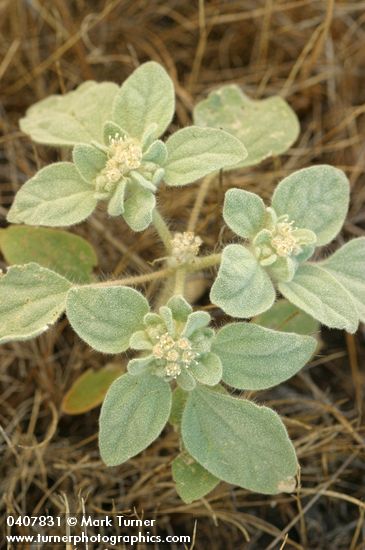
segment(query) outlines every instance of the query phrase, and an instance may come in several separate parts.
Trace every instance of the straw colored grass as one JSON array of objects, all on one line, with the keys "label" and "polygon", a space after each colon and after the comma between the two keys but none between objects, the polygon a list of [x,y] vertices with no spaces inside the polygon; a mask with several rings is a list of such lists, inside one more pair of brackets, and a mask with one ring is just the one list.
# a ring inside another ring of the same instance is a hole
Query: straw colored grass
[{"label": "straw colored grass", "polygon": [[[246,93],[256,98],[282,94],[300,116],[302,135],[288,154],[223,178],[210,189],[199,211],[197,227],[207,251],[230,236],[221,229],[221,207],[224,190],[233,184],[269,197],[277,182],[291,171],[315,163],[330,163],[346,171],[353,192],[349,216],[341,234],[329,250],[351,238],[365,234],[365,117],[365,1],[279,0],[184,1],[180,0],[1,0],[0,5],[0,62],[1,112],[0,213],[2,227],[15,190],[44,164],[66,156],[33,143],[19,131],[17,122],[28,106],[49,94],[68,91],[86,79],[122,81],[140,63],[151,58],[164,64],[176,84],[178,105],[174,128],[190,123],[193,104],[217,84],[235,82],[243,86]],[[365,515],[364,328],[355,337],[323,329],[321,351],[303,372],[274,390],[252,395],[256,401],[273,406],[283,417],[300,456],[302,489],[295,495],[261,496],[222,483],[206,498],[187,506],[176,497],[169,466],[178,449],[177,436],[170,428],[147,450],[118,468],[105,468],[97,450],[98,410],[73,418],[60,413],[62,395],[86,368],[100,368],[110,359],[87,348],[62,319],[52,330],[32,342],[10,344],[0,347],[0,448],[1,456],[0,501],[1,513],[37,515],[86,510],[95,514],[113,510],[157,520],[158,534],[195,534],[191,548],[215,550],[312,549],[359,550],[365,547]],[[164,254],[153,229],[134,236],[122,221],[108,220],[100,209],[93,218],[71,230],[91,240],[98,252],[100,278],[140,275],[152,270],[151,260]],[[199,184],[182,189],[161,191],[160,205],[175,230],[182,229],[189,217]],[[209,274],[189,286],[201,306],[208,305],[206,293],[212,278]],[[158,280],[144,286],[148,297],[158,290]],[[226,320],[216,308],[209,308],[219,325]]]}]

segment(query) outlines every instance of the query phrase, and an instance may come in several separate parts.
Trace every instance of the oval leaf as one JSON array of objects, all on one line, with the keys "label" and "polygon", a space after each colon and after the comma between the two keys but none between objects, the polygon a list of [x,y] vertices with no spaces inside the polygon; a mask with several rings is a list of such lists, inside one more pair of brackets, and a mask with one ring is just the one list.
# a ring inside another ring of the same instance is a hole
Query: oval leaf
[{"label": "oval leaf", "polygon": [[286,101],[280,97],[276,96],[261,100],[253,100],[243,93],[237,85],[225,85],[209,94],[207,98],[197,104],[194,110],[194,122],[200,126],[206,126],[217,127],[229,132],[242,141],[247,149],[248,153],[247,158],[233,168],[256,165],[265,158],[285,153],[298,137],[300,128],[297,117]]},{"label": "oval leaf", "polygon": [[186,503],[190,503],[203,497],[214,489],[220,481],[217,478],[211,474],[206,470],[187,453],[183,452],[172,462],[172,473],[174,481],[176,485],[176,490],[181,499]]},{"label": "oval leaf", "polygon": [[76,415],[84,413],[96,407],[102,403],[107,392],[112,382],[123,374],[124,370],[118,365],[110,363],[97,372],[92,369],[89,369],[76,379],[62,400],[62,409],[64,413],[71,415]]},{"label": "oval leaf", "polygon": [[68,297],[66,307],[66,314],[73,328],[79,336],[93,348],[98,351],[106,353],[118,353],[128,349],[130,338],[134,332],[143,328],[143,317],[149,310],[148,302],[140,293],[133,289],[121,286],[109,287],[84,286],[72,289]]},{"label": "oval leaf", "polygon": [[96,141],[103,144],[103,126],[105,121],[110,119],[113,100],[118,90],[118,86],[111,82],[97,83],[93,81],[86,81],[75,90],[63,95],[53,95],[40,101],[28,109],[25,117],[20,120],[20,127],[23,132],[30,135],[33,141],[47,145],[60,146],[72,146],[78,143],[89,143]]},{"label": "oval leaf", "polygon": [[17,193],[12,206],[8,213],[7,220],[12,223],[25,223],[29,225],[64,226],[72,225],[80,222],[87,218],[93,211],[97,203],[92,187],[82,179],[74,165],[68,162],[61,162],[47,166],[39,171],[36,175],[24,184]]},{"label": "oval leaf", "polygon": [[152,192],[132,183],[127,183],[127,198],[124,202],[124,210],[123,215],[124,219],[131,229],[136,232],[142,231],[150,225],[152,221],[153,211],[156,204],[156,200],[155,196]]},{"label": "oval leaf", "polygon": [[234,317],[245,318],[249,318],[270,308],[275,299],[275,291],[270,278],[254,257],[249,250],[242,246],[233,244],[235,245],[229,245],[223,250],[221,263],[217,277],[211,289],[210,298],[212,303],[217,305],[226,313]]},{"label": "oval leaf", "polygon": [[121,464],[143,450],[159,436],[169,417],[171,406],[171,390],[169,384],[154,375],[133,376],[127,373],[116,380],[109,389],[101,409],[100,422],[99,442],[101,457],[108,466],[113,466]]},{"label": "oval leaf", "polygon": [[253,193],[239,189],[231,189],[226,192],[224,201],[223,214],[223,218],[232,231],[243,238],[254,238],[257,233],[263,228],[265,221],[265,215],[266,211],[264,203],[260,197]]},{"label": "oval leaf", "polygon": [[272,410],[266,407],[261,407],[247,400],[239,399],[200,387],[189,395],[182,422],[182,438],[188,451],[205,469],[218,478],[249,490],[266,494],[276,494],[284,491],[291,492],[295,486],[294,480],[298,467],[294,448],[288,437],[286,430],[279,416]]},{"label": "oval leaf", "polygon": [[143,64],[135,70],[123,84],[117,94],[114,101],[113,108],[113,116],[112,120],[122,127],[131,136],[141,139],[144,133],[151,124],[156,124],[156,130],[153,137],[159,137],[168,127],[172,119],[175,108],[175,99],[173,82],[163,67],[157,63],[152,61]]},{"label": "oval leaf", "polygon": [[349,201],[349,182],[343,171],[328,165],[320,165],[298,170],[280,182],[273,195],[272,206],[278,215],[288,215],[296,227],[310,229],[317,235],[317,246],[329,243],[337,235],[343,224],[347,213]]},{"label": "oval leaf", "polygon": [[292,281],[287,283],[279,283],[278,287],[281,293],[291,302],[328,327],[333,328],[344,329],[353,334],[357,328],[359,319],[357,310],[351,296],[341,284],[328,272],[316,265],[312,264],[305,264],[299,267]]},{"label": "oval leaf", "polygon": [[316,340],[309,336],[275,331],[249,323],[233,323],[225,326],[218,332],[212,346],[212,351],[220,357],[223,367],[223,381],[232,386],[239,389],[256,390],[265,389],[276,385],[288,379],[298,372],[312,356],[317,346]]},{"label": "oval leaf", "polygon": [[25,265],[10,267],[5,275],[0,275],[0,343],[16,340],[26,340],[37,336],[49,328],[64,311],[67,294],[72,285],[63,277],[34,263],[30,263]]},{"label": "oval leaf", "polygon": [[221,130],[210,128],[200,128],[196,126],[192,126],[183,129],[176,132],[167,140],[166,145],[168,153],[168,159],[164,166],[165,170],[165,181],[168,185],[175,186],[185,185],[203,177],[224,167],[238,162],[246,157],[247,153],[242,143],[228,133]]},{"label": "oval leaf", "polygon": [[352,240],[347,243],[326,260],[318,264],[332,274],[344,287],[351,295],[359,313],[360,320],[365,323],[365,237],[360,237]]},{"label": "oval leaf", "polygon": [[79,236],[64,231],[39,227],[11,226],[1,231],[1,237],[0,248],[8,264],[21,264],[35,262],[44,267],[49,268],[75,282],[81,283],[90,282],[92,270],[97,263],[97,258],[94,250],[88,242]]}]

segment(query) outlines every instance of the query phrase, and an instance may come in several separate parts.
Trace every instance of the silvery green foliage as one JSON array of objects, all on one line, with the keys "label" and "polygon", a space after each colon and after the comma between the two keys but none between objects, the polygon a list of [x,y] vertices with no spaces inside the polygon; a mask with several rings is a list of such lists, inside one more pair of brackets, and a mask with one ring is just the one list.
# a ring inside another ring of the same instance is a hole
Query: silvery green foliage
[{"label": "silvery green foliage", "polygon": [[67,226],[81,222],[91,214],[99,201],[106,201],[109,216],[122,216],[133,231],[141,231],[150,225],[156,201],[155,194],[162,179],[170,186],[185,185],[228,165],[237,163],[245,158],[247,153],[242,143],[230,134],[219,129],[188,127],[178,131],[167,139],[166,145],[158,138],[165,132],[173,117],[175,106],[173,83],[163,67],[154,62],[148,62],[136,69],[120,88],[112,83],[85,83],[76,90],[61,97],[53,96],[33,106],[21,122],[21,128],[37,141],[52,145],[73,146],[73,162],[59,162],[43,168],[20,189],[8,214],[8,222],[34,225]]},{"label": "silvery green foliage", "polygon": [[189,395],[182,419],[182,438],[187,451],[209,472],[220,479],[240,486],[250,490],[268,494],[293,491],[296,485],[295,481],[298,465],[294,448],[288,437],[286,430],[279,416],[272,410],[266,407],[261,407],[247,400],[236,398],[200,387]]},{"label": "silvery green foliage", "polygon": [[118,378],[111,386],[103,403],[100,416],[99,446],[101,455],[105,463],[110,466],[114,466],[126,461],[143,450],[159,436],[167,421],[171,410],[171,390],[169,385],[156,376],[148,375],[141,377],[134,377],[127,373]]},{"label": "silvery green foliage", "polygon": [[248,152],[247,158],[230,168],[236,168],[254,165],[269,157],[281,154],[287,151],[297,138],[299,133],[299,122],[294,112],[283,98],[276,96],[261,100],[252,100],[236,85],[226,85],[211,92],[208,97],[197,104],[194,110],[194,122],[199,126],[205,127],[207,126],[220,128],[229,132],[243,142]]},{"label": "silvery green foliage", "polygon": [[34,262],[20,266],[9,267],[6,274],[0,274],[0,343],[17,340],[26,340],[37,336],[47,330],[59,317],[64,312],[67,294],[72,285],[69,281],[62,276],[46,268],[41,267]]},{"label": "silvery green foliage", "polygon": [[226,193],[223,214],[226,223],[245,243],[228,245],[223,251],[221,264],[217,278],[211,290],[211,301],[219,306],[227,313],[236,317],[251,317],[267,310],[273,305],[277,289],[292,303],[329,327],[344,329],[354,333],[364,313],[365,265],[364,256],[364,239],[354,239],[325,261],[314,263],[308,261],[316,247],[329,243],[339,232],[347,213],[349,198],[349,184],[344,172],[330,166],[322,165],[300,170],[287,177],[279,184],[274,193],[271,206],[267,208],[259,197],[244,190],[232,189]]},{"label": "silvery green foliage", "polygon": [[[203,387],[211,387],[215,392],[221,388],[218,384],[222,380],[235,388],[252,390],[268,388],[294,375],[311,358],[316,346],[316,340],[309,336],[283,333],[246,323],[236,323],[227,325],[217,332],[208,327],[210,316],[204,311],[193,312],[191,307],[182,296],[174,296],[157,313],[149,312],[142,317],[140,310],[140,328],[130,336],[129,344],[131,348],[142,353],[139,357],[130,360],[128,364],[129,380],[133,377],[140,379],[159,379],[168,386],[175,380],[180,391],[177,404],[175,399],[170,421],[178,427],[185,407],[186,393],[197,395],[198,402],[205,394],[197,391]],[[128,415],[128,411],[121,411],[124,402],[116,397],[117,380],[110,389],[114,397],[110,398],[108,392],[100,421],[101,441],[106,441],[103,445],[103,457],[107,464],[123,463],[126,457],[124,450],[118,451],[114,443],[109,446],[107,434],[116,418]],[[80,310],[83,331],[78,324],[78,312],[74,309],[71,321],[78,334],[103,352],[108,348],[99,342],[104,332],[102,326],[93,325],[94,313],[99,312],[99,318],[110,308],[94,297],[93,301],[98,307],[86,308],[87,294],[83,308],[91,314],[93,341],[89,334],[87,316]],[[246,414],[241,409],[240,400],[235,399],[231,402],[232,408],[237,408],[234,422],[246,423]],[[216,475],[214,470],[199,459],[185,444],[193,457],[211,474]],[[273,431],[277,429],[278,418],[271,410],[272,414],[267,413],[266,422],[274,421]],[[224,422],[216,426],[217,438],[224,437]],[[239,456],[241,443],[232,439],[231,446]],[[284,439],[279,439],[277,444],[280,448],[278,452],[286,452],[281,447],[291,445]],[[123,337],[115,335],[112,340],[107,332],[106,346],[110,341],[119,342]],[[183,468],[188,481],[194,473],[188,468]],[[212,480],[207,473],[208,492]],[[123,307],[121,302],[116,305],[116,311]],[[146,434],[146,446],[151,442]],[[99,289],[100,294],[104,292],[111,289]],[[184,495],[189,499],[190,490]],[[120,324],[120,332],[126,330]],[[291,470],[286,477],[294,475]],[[66,310],[69,316],[69,303]],[[70,291],[72,301],[74,292]],[[192,438],[199,437],[191,433]],[[232,465],[237,471],[238,465]],[[180,467],[180,476],[184,475]],[[129,309],[134,306],[129,302]],[[270,486],[269,492],[274,489]]]},{"label": "silvery green foliage", "polygon": [[218,333],[214,341],[212,349],[220,358],[224,366],[223,375],[223,381],[230,385],[239,389],[260,390],[274,386],[289,378],[299,371],[312,355],[316,348],[316,340],[310,336],[275,331],[250,323],[235,323],[225,325]]},{"label": "silvery green foliage", "polygon": [[131,374],[138,375],[147,372],[163,377],[167,381],[176,380],[177,384],[186,391],[192,391],[198,383],[214,386],[219,383],[222,377],[222,365],[218,356],[210,351],[215,332],[208,327],[211,320],[210,315],[204,311],[193,312],[191,306],[181,297],[175,296],[164,306],[159,309],[159,313],[148,313],[144,318],[143,329],[135,333],[130,340],[131,348],[145,352],[144,356],[131,360],[128,364],[128,370]]},{"label": "silvery green foliage", "polygon": [[70,147],[78,143],[88,143],[92,141],[103,143],[103,126],[105,120],[110,120],[111,116],[113,101],[118,90],[118,86],[111,82],[98,83],[93,81],[85,81],[75,90],[64,95],[52,95],[31,106],[27,111],[25,117],[20,120],[20,127],[23,132],[30,135],[33,141],[46,145]]},{"label": "silvery green foliage", "polygon": [[73,287],[68,294],[66,306],[66,313],[71,325],[77,334],[93,348],[103,353],[120,353],[128,349],[130,336],[142,325],[143,316],[149,311],[148,301],[140,293],[133,289],[121,286],[102,287],[92,286]]},{"label": "silvery green foliage", "polygon": [[[308,335],[318,328],[308,316],[280,331],[246,322],[231,323],[213,330],[209,313],[194,310],[182,296],[175,295],[160,309],[153,311],[144,296],[136,290],[109,282],[75,285],[59,274],[33,263],[10,268],[0,279],[0,342],[28,339],[44,332],[64,311],[78,336],[100,353],[117,354],[130,350],[129,370],[110,385],[100,414],[100,453],[107,466],[119,465],[143,450],[158,437],[169,420],[180,437],[181,453],[171,465],[178,493],[187,503],[204,496],[222,479],[247,489],[270,494],[294,491],[298,462],[284,425],[275,411],[229,394],[227,387],[252,391],[266,389],[283,382],[299,371],[315,352],[316,340]],[[20,127],[39,143],[72,148],[72,162],[58,162],[42,169],[19,190],[7,220],[32,225],[68,226],[85,220],[102,200],[110,216],[122,216],[133,231],[141,231],[151,224],[156,201],[155,194],[163,180],[169,186],[183,186],[220,169],[252,165],[267,157],[286,151],[298,136],[298,119],[281,97],[256,102],[246,97],[237,86],[225,86],[197,105],[194,115],[196,126],[180,129],[164,142],[160,139],[171,123],[175,109],[174,84],[162,67],[153,61],[140,66],[120,87],[113,83],[87,82],[64,96],[52,96],[30,108]],[[359,319],[365,319],[365,238],[352,240],[324,261],[309,262],[316,246],[327,245],[340,230],[348,208],[349,185],[344,173],[326,165],[297,171],[278,185],[269,208],[257,195],[235,188],[225,194],[224,221],[244,241],[224,248],[219,272],[211,291],[211,300],[227,313],[238,318],[250,317],[271,309],[279,290],[291,303],[282,302],[261,324],[288,318],[297,306],[326,325],[355,331]],[[176,234],[168,245],[167,265],[180,270],[179,275],[196,263],[201,239],[188,232]]]}]

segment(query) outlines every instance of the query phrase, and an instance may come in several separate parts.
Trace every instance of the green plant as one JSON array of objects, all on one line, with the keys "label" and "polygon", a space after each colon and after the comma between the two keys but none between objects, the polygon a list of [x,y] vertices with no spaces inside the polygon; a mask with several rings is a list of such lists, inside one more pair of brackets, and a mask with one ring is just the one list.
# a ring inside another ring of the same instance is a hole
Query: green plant
[{"label": "green plant", "polygon": [[[133,353],[125,372],[111,363],[101,372],[86,371],[64,398],[63,410],[74,415],[98,405],[106,392],[100,415],[100,453],[106,465],[118,465],[142,451],[159,436],[168,421],[179,434],[181,453],[172,461],[172,472],[179,495],[187,502],[200,498],[215,487],[220,479],[263,494],[295,490],[298,465],[294,447],[278,414],[269,408],[230,394],[234,389],[255,391],[273,387],[297,373],[312,356],[318,343],[311,335],[319,329],[314,317],[326,325],[354,331],[365,313],[364,239],[352,240],[323,262],[308,262],[316,246],[323,246],[337,235],[348,209],[348,181],[342,172],[326,165],[297,171],[279,184],[269,209],[258,196],[237,188],[227,191],[224,206],[224,221],[245,242],[226,246],[222,253],[199,255],[203,239],[193,233],[200,206],[219,169],[229,170],[254,164],[271,155],[284,152],[298,136],[298,121],[288,105],[280,98],[252,102],[235,86],[223,87],[196,106],[194,113],[195,125],[177,131],[164,142],[159,139],[171,122],[174,111],[173,83],[161,66],[152,62],[140,66],[120,88],[112,83],[87,82],[64,96],[52,96],[30,108],[20,127],[39,143],[72,148],[72,162],[59,162],[43,168],[20,189],[9,212],[7,221],[39,226],[70,226],[90,216],[98,202],[105,203],[108,216],[122,216],[132,230],[141,231],[153,224],[166,250],[163,267],[155,272],[115,280],[97,281],[90,271],[96,263],[95,253],[84,240],[55,229],[13,226],[0,233],[0,246],[10,266],[0,280],[0,342],[31,339],[48,329],[64,312],[76,333],[95,350],[109,354]],[[157,209],[155,196],[163,181],[170,187],[185,185],[204,177],[186,231],[173,234]],[[221,265],[211,291],[211,301],[233,317],[248,318],[258,315],[256,320],[230,323],[217,329],[207,310],[193,310],[184,293],[188,274]],[[134,286],[154,280],[164,282],[151,304]],[[275,302],[276,288],[291,302]]]}]

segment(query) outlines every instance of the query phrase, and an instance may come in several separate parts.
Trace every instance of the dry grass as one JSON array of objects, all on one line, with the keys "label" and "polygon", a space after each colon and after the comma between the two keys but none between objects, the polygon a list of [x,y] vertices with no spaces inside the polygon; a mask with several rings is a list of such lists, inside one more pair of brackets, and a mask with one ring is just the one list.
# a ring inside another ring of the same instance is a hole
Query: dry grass
[{"label": "dry grass", "polygon": [[[29,105],[48,94],[68,90],[87,79],[122,81],[138,63],[152,58],[165,65],[177,85],[178,107],[174,127],[190,123],[193,103],[218,83],[238,82],[254,98],[281,93],[300,115],[302,135],[289,154],[227,178],[212,190],[203,208],[197,228],[210,248],[219,236],[219,212],[224,189],[233,183],[268,197],[278,180],[292,170],[314,163],[331,163],[345,170],[351,180],[352,198],[349,216],[338,242],[365,234],[365,148],[364,141],[365,85],[365,5],[364,1],[298,0],[164,1],[154,0],[0,0],[1,149],[1,189],[0,214],[5,215],[15,190],[39,167],[63,155],[33,144],[18,131],[17,121]],[[73,333],[63,319],[54,329],[33,342],[2,345],[0,375],[1,391],[0,424],[3,428],[0,492],[2,512],[34,514],[81,510],[83,498],[90,514],[106,510],[133,511],[158,520],[159,533],[191,534],[197,521],[195,549],[313,549],[358,550],[365,547],[364,370],[361,360],[364,332],[360,330],[355,338],[336,331],[324,331],[322,351],[303,373],[275,389],[254,397],[281,412],[297,449],[301,465],[302,488],[297,495],[259,496],[223,483],[205,499],[190,505],[182,504],[174,490],[169,467],[178,445],[177,436],[169,429],[149,449],[119,468],[106,469],[100,461],[96,439],[98,411],[74,418],[60,414],[61,398],[73,381],[87,367],[101,368],[107,358],[88,349]],[[89,238],[99,251],[100,277],[151,270],[147,262],[162,253],[153,230],[135,237],[122,222],[108,222],[100,211],[94,218],[73,230]],[[177,191],[162,193],[161,206],[176,228],[182,227],[196,195],[197,185]]]}]

